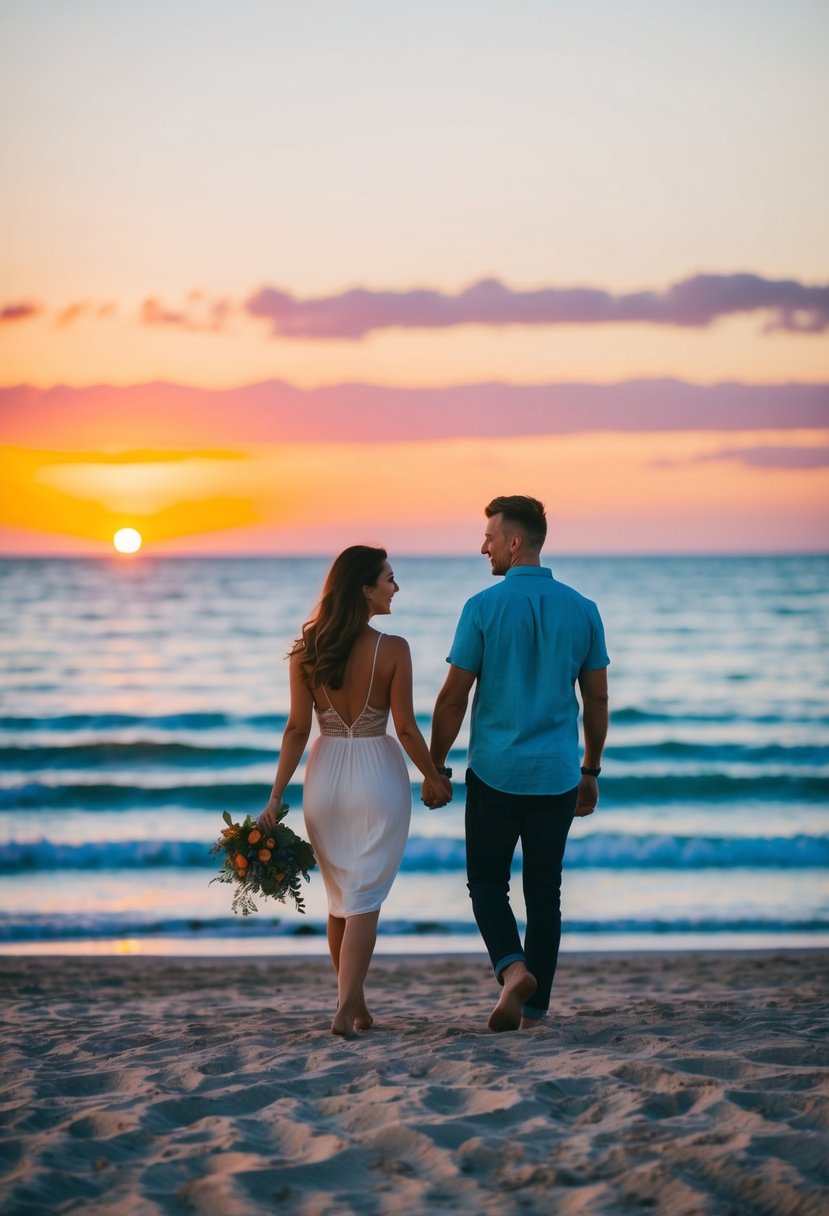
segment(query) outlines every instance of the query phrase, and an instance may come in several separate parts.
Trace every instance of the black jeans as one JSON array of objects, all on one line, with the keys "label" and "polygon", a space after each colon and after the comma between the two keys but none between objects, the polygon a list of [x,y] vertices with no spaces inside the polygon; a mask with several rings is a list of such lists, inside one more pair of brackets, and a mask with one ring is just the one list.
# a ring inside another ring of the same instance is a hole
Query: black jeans
[{"label": "black jeans", "polygon": [[[537,990],[522,1009],[525,1017],[542,1017],[547,1010],[558,957],[561,932],[560,895],[562,865],[567,838],[576,804],[577,788],[558,795],[518,795],[499,791],[485,784],[470,768],[466,774],[466,850],[468,887],[475,917],[497,977],[513,961],[524,961],[537,981]],[[523,948],[509,900],[510,867],[519,838],[524,852],[522,874],[527,920],[525,940]]]}]

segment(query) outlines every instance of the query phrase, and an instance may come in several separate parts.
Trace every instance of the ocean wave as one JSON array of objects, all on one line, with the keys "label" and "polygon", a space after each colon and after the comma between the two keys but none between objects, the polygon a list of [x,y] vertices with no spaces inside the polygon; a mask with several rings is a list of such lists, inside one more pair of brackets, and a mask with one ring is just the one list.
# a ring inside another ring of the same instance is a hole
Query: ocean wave
[{"label": "ocean wave", "polygon": [[[142,785],[136,782],[91,782],[57,783],[33,781],[0,788],[0,813],[42,808],[55,810],[70,809],[117,811],[134,808],[163,808],[230,809],[244,813],[260,809],[269,789],[269,782],[196,781],[186,784]],[[601,789],[604,808],[693,803],[744,805],[748,803],[827,800],[829,796],[829,777],[805,773],[760,771],[749,776],[714,772],[629,775],[602,777]],[[288,790],[288,801],[295,805],[301,804],[301,787],[295,785]],[[463,800],[462,784],[456,781],[455,802]],[[419,783],[412,785],[413,800],[419,801]]]},{"label": "ocean wave", "polygon": [[[267,908],[257,917],[165,917],[141,916],[133,912],[79,915],[13,913],[0,916],[0,943],[41,942],[98,941],[122,938],[222,938],[325,937],[325,922],[291,917],[285,920]],[[784,920],[759,917],[643,917],[592,920],[567,919],[565,928],[568,933],[590,935],[618,935],[655,934],[664,935],[705,934],[715,940],[717,934],[751,934],[824,933],[829,931],[829,918],[805,917]],[[381,919],[378,929],[380,936],[474,936],[475,949],[480,948],[480,940],[471,914],[468,920],[443,919],[438,916],[413,920]]]},{"label": "ocean wave", "polygon": [[678,739],[665,739],[658,742],[608,746],[605,750],[603,764],[608,765],[614,762],[633,763],[652,763],[669,760],[715,767],[722,764],[787,766],[785,765],[807,765],[822,767],[829,765],[829,747],[815,744],[803,744],[789,745],[777,743],[761,745],[746,743],[710,743],[690,742]]},{"label": "ocean wave", "polygon": [[[636,836],[608,833],[597,833],[586,837],[570,839],[567,844],[566,865],[568,869],[657,870],[752,869],[805,869],[829,867],[829,837],[802,835],[791,837],[722,838],[678,837],[666,834]],[[445,839],[413,838],[408,842],[401,870],[433,872],[465,869],[464,841]]]},{"label": "ocean wave", "polygon": [[[288,716],[278,713],[238,714],[216,709],[159,714],[122,713],[114,712],[48,714],[41,715],[0,714],[0,730],[17,733],[93,731],[143,728],[174,732],[180,730],[207,732],[231,728],[243,728],[276,732],[284,730]],[[806,722],[812,725],[829,725],[829,713],[805,713],[803,704],[795,704],[780,712],[753,712],[748,708],[736,713],[734,709],[699,711],[684,707],[673,710],[646,709],[635,706],[613,707],[613,726],[632,724],[668,724],[680,728],[684,723],[722,725],[777,725]],[[428,725],[432,712],[417,712],[418,722]]]},{"label": "ocean wave", "polygon": [[[628,870],[783,869],[829,868],[829,838],[804,835],[792,837],[722,838],[675,837],[668,835],[633,836],[607,833],[599,833],[567,843],[567,868]],[[125,869],[177,868],[182,869],[217,867],[218,863],[209,851],[213,841],[128,841],[67,844],[43,840],[27,843],[6,842],[0,845],[0,874],[42,871],[115,871]],[[464,842],[458,839],[412,837],[408,842],[400,869],[412,873],[462,872],[465,868]]]},{"label": "ocean wave", "polygon": [[[272,744],[261,746],[230,744],[206,744],[164,739],[102,739],[56,744],[8,744],[0,747],[0,762],[8,771],[23,772],[51,770],[57,773],[68,770],[185,768],[204,771],[277,762],[276,733]],[[666,739],[658,742],[608,746],[605,753],[605,765],[626,764],[665,766],[665,762],[704,767],[715,776],[718,765],[771,766],[777,769],[800,766],[826,769],[829,765],[829,747],[811,744],[788,745],[776,743],[764,745],[688,742],[677,739]],[[466,750],[454,748],[449,758],[460,776],[465,765]],[[648,774],[637,774],[637,779],[645,779]]]},{"label": "ocean wave", "polygon": [[174,731],[178,730],[201,731],[240,727],[280,731],[285,729],[287,716],[278,714],[242,716],[219,711],[201,711],[154,715],[146,715],[115,713],[45,715],[41,716],[11,715],[0,716],[0,729],[13,732],[48,731],[90,731],[135,728],[148,728]]},{"label": "ocean wave", "polygon": [[[270,786],[270,782],[217,782],[151,786],[102,782],[57,784],[34,781],[0,790],[0,811],[13,812],[36,809],[54,810],[81,809],[87,811],[115,812],[127,809],[168,809],[173,807],[210,810],[231,810],[234,814],[257,813],[264,808]],[[286,800],[294,806],[301,803],[301,786],[290,786],[286,792]]]},{"label": "ocean wave", "polygon": [[138,740],[128,742],[112,741],[84,742],[61,746],[0,746],[0,762],[9,769],[20,771],[48,769],[52,770],[103,767],[189,767],[206,769],[239,766],[276,761],[278,754],[274,748],[258,748],[246,746],[221,746],[205,747],[179,742],[163,742],[152,740]]},{"label": "ocean wave", "polygon": [[747,708],[737,712],[731,708],[724,710],[692,710],[685,707],[675,710],[642,709],[636,706],[629,706],[612,709],[613,726],[621,724],[642,724],[670,723],[678,726],[684,723],[732,725],[743,723],[750,725],[779,725],[802,721],[818,725],[829,725],[829,715],[824,712],[804,713],[804,704],[794,703],[782,712],[753,712]]},{"label": "ocean wave", "polygon": [[663,804],[680,802],[737,804],[749,802],[780,801],[796,799],[825,801],[829,796],[829,777],[805,773],[758,770],[750,775],[734,774],[714,771],[661,774],[650,774],[602,777],[601,790],[604,804],[622,806]]}]

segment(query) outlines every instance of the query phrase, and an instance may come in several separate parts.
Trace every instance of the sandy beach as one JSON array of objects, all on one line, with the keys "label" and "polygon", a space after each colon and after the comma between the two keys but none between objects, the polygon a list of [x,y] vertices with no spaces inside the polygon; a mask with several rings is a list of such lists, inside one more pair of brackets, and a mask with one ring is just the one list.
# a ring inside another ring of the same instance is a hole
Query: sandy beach
[{"label": "sandy beach", "polygon": [[561,960],[553,1016],[537,1031],[492,1035],[485,1026],[497,992],[483,957],[383,957],[376,959],[367,989],[377,1026],[347,1042],[328,1033],[335,987],[328,963],[320,959],[2,958],[3,1074],[0,1207],[13,1214],[90,1212],[128,1216],[183,1212],[225,1216],[281,1211],[311,1216],[351,1213],[611,1213],[642,1209],[660,1213],[819,1213],[829,1206],[827,1048],[829,957],[824,952],[568,955]]}]

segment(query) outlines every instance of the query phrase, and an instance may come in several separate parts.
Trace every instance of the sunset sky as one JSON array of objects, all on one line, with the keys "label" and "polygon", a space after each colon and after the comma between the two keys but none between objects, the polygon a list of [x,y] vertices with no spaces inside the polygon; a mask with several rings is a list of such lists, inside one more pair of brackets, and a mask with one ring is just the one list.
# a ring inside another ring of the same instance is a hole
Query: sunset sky
[{"label": "sunset sky", "polygon": [[109,553],[117,527],[138,527],[151,553],[327,553],[356,540],[376,540],[399,552],[474,552],[480,542],[482,505],[497,493],[534,493],[548,504],[552,549],[563,553],[825,551],[829,534],[829,180],[826,90],[829,10],[823,0],[603,0],[432,3],[215,0],[6,0],[0,16],[3,188],[0,198],[0,553]]}]

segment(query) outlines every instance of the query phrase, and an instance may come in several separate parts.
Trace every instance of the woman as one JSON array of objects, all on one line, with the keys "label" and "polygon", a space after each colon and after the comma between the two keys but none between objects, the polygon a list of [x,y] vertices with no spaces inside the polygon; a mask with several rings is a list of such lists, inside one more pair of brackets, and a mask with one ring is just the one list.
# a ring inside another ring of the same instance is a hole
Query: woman
[{"label": "woman", "polygon": [[305,779],[303,809],[308,836],[315,852],[328,897],[328,944],[338,981],[338,1006],[330,1030],[345,1037],[373,1025],[362,988],[374,950],[380,908],[398,871],[408,833],[411,811],[411,789],[400,746],[385,733],[390,709],[399,741],[425,779],[424,800],[434,806],[445,805],[453,796],[448,776],[436,769],[415,719],[412,698],[412,671],[409,647],[404,638],[382,634],[368,626],[372,616],[389,614],[398,587],[384,549],[358,545],[341,552],[330,569],[319,606],[290,651],[291,704],[272,793],[258,823],[268,831],[273,825],[286,789],[304,751],[310,733],[312,711],[316,711],[321,735],[312,748]]}]

